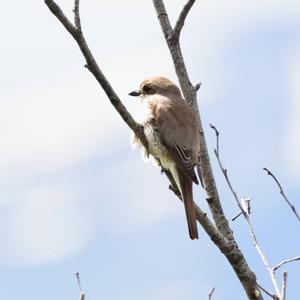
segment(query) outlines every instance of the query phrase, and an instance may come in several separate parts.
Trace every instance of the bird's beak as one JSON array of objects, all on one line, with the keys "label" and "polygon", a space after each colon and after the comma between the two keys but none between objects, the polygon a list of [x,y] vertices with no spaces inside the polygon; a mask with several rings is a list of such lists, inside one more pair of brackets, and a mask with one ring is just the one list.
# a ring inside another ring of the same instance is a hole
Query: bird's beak
[{"label": "bird's beak", "polygon": [[131,96],[135,96],[136,97],[141,95],[141,92],[138,90],[134,90],[136,91],[132,91],[132,92],[128,94]]}]

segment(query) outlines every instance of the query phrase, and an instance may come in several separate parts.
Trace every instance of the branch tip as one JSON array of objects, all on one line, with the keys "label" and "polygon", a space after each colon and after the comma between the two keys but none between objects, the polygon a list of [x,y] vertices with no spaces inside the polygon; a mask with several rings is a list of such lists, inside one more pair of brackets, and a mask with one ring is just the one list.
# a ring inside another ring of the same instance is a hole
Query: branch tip
[{"label": "branch tip", "polygon": [[279,191],[282,196],[298,220],[300,223],[300,217],[298,212],[297,211],[295,207],[290,201],[285,194],[283,189],[278,179],[277,178],[268,168],[264,167],[263,170],[266,171],[267,175],[271,176],[279,188]]},{"label": "branch tip", "polygon": [[284,265],[288,263],[294,262],[296,261],[300,261],[300,255],[298,256],[297,256],[293,258],[287,259],[282,261],[273,267],[272,270],[274,272]]},{"label": "branch tip", "polygon": [[202,84],[201,82],[197,83],[196,83],[194,87],[196,92],[201,88]]}]

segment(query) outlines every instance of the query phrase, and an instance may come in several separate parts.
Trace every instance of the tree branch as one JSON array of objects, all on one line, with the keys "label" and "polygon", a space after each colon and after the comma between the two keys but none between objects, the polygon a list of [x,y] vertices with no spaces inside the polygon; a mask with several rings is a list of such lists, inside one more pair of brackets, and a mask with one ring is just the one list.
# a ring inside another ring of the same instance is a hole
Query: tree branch
[{"label": "tree branch", "polygon": [[274,300],[278,300],[277,296],[276,296],[272,294],[264,288],[259,284],[258,284],[260,289],[267,295],[273,299]]},{"label": "tree branch", "polygon": [[188,1],[184,6],[179,16],[173,31],[173,38],[178,39],[180,38],[180,34],[185,22],[187,16],[190,10],[195,2],[195,0],[188,0]]},{"label": "tree branch", "polygon": [[161,27],[163,33],[169,49],[180,85],[182,91],[185,99],[191,106],[196,114],[199,126],[200,146],[200,167],[205,189],[207,196],[206,198],[217,228],[223,237],[228,241],[226,251],[219,246],[218,246],[231,264],[239,279],[244,287],[249,299],[263,299],[257,284],[255,275],[249,267],[242,253],[235,242],[229,223],[224,214],[220,201],[211,165],[201,120],[197,103],[196,93],[197,91],[195,87],[191,84],[187,71],[182,54],[179,39],[172,38],[173,32],[163,0],[153,0],[153,2]]},{"label": "tree branch", "polygon": [[276,296],[280,299],[280,292],[278,284],[276,279],[276,275],[273,269],[266,258],[265,254],[264,254],[260,245],[258,242],[250,217],[249,213],[242,207],[241,202],[230,181],[228,175],[228,171],[224,168],[220,158],[219,145],[219,132],[216,128],[216,127],[210,124],[211,128],[215,131],[216,137],[216,143],[217,145],[215,150],[214,151],[220,168],[231,191],[237,204],[243,215],[245,219],[249,229],[253,243],[258,253],[258,254],[266,268],[270,276],[273,286],[274,287]]},{"label": "tree branch", "polygon": [[205,137],[197,103],[196,92],[195,87],[191,84],[184,61],[180,46],[179,41],[172,39],[173,32],[164,3],[160,0],[153,0],[153,2],[160,24],[172,58],[177,76],[185,99],[192,107],[197,117],[199,126],[200,142],[200,167],[207,195],[208,203],[218,230],[229,240],[233,240],[232,232],[228,222],[224,215],[220,201],[213,174],[208,153]]},{"label": "tree branch", "polygon": [[282,300],[286,300],[286,291],[287,277],[288,273],[286,272],[283,273],[282,289]]},{"label": "tree branch", "polygon": [[87,44],[80,28],[79,5],[79,0],[75,0],[75,6],[74,10],[76,22],[79,28],[77,28],[69,21],[60,8],[53,0],[45,0],[45,4],[47,5],[49,9],[57,18],[62,24],[69,33],[73,36],[86,60],[86,66],[88,70],[92,73],[105,92],[111,103],[125,122],[134,132],[141,141],[143,145],[148,150],[148,144],[143,131],[143,127],[135,121],[121,101],[104,75],[98,65],[89,48]]},{"label": "tree branch", "polygon": [[298,261],[300,260],[300,256],[296,256],[296,257],[284,260],[280,262],[280,263],[273,267],[273,271],[275,271],[284,265],[288,263],[289,263],[293,262]]},{"label": "tree branch", "polygon": [[[240,201],[238,196],[233,187],[229,179],[227,169],[224,168],[220,158],[219,145],[219,132],[216,127],[210,124],[210,127],[215,131],[216,139],[216,148],[214,151],[221,170],[232,193],[241,211],[242,212],[236,216],[243,215],[248,225],[251,235],[253,243],[262,261],[270,275],[273,286],[275,290],[275,295],[271,294],[265,290],[260,286],[259,287],[266,293],[270,296],[270,295],[276,300],[278,299],[285,300],[285,293],[287,274],[284,274],[283,280],[282,291],[280,292],[276,277],[275,271],[282,266],[288,263],[300,260],[300,256],[296,256],[296,257],[284,260],[275,266],[271,267],[266,258],[258,242],[252,223],[250,219],[250,204],[249,206],[250,199],[243,199],[247,202],[246,209],[242,206],[242,201]],[[282,191],[281,186],[276,178],[268,169],[264,168],[275,180],[279,186]]]},{"label": "tree branch", "polygon": [[273,173],[267,168],[263,168],[267,173],[267,175],[271,176],[274,180],[278,186],[280,190],[280,193],[287,203],[292,210],[298,220],[299,221],[300,221],[300,217],[294,205],[290,202],[286,196],[280,183]]},{"label": "tree branch", "polygon": [[74,11],[73,9],[74,15],[74,22],[77,29],[78,30],[81,32],[81,23],[79,9],[79,0],[75,0],[74,3]]}]

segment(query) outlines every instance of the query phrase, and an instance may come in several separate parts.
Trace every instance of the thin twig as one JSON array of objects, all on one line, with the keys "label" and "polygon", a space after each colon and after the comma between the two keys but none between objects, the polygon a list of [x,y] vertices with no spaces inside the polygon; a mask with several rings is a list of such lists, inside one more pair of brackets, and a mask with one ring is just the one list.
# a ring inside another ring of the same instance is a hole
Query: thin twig
[{"label": "thin twig", "polygon": [[216,139],[216,149],[219,154],[219,132],[216,127],[212,124],[210,122],[209,126],[215,131]]},{"label": "thin twig", "polygon": [[267,175],[271,176],[274,180],[278,186],[280,191],[280,193],[287,203],[292,210],[299,222],[300,222],[300,217],[295,207],[289,200],[286,196],[281,185],[279,181],[273,173],[267,168],[263,168],[267,173]]},{"label": "thin twig", "polygon": [[73,9],[74,15],[74,22],[77,29],[77,30],[81,31],[81,23],[79,9],[79,0],[75,0],[74,3],[74,11]]},{"label": "thin twig", "polygon": [[275,300],[279,299],[277,297],[268,291],[259,284],[258,283],[259,288],[267,295],[273,299]]},{"label": "thin twig", "polygon": [[231,220],[234,221],[238,218],[243,214],[243,212],[239,212],[238,214],[234,216]]},{"label": "thin twig", "polygon": [[235,200],[245,219],[249,229],[253,243],[258,253],[258,254],[266,268],[270,276],[273,286],[274,287],[276,296],[280,299],[280,292],[278,284],[276,279],[276,275],[265,256],[259,243],[256,236],[252,223],[250,219],[250,216],[247,211],[244,210],[238,196],[233,187],[229,179],[228,175],[228,171],[224,168],[220,158],[219,145],[219,132],[216,128],[216,127],[210,124],[210,126],[215,132],[216,137],[217,149],[214,150],[218,163],[227,183],[233,195]]},{"label": "thin twig", "polygon": [[214,292],[215,291],[215,287],[214,286],[210,292],[209,292],[208,296],[208,300],[211,300]]},{"label": "thin twig", "polygon": [[202,83],[201,82],[197,82],[199,83],[196,83],[194,87],[196,92],[201,88]]},{"label": "thin twig", "polygon": [[280,263],[273,267],[273,271],[275,271],[281,267],[282,266],[288,263],[295,262],[293,261],[298,261],[300,260],[300,256],[296,256],[296,257],[284,260],[280,262]]},{"label": "thin twig", "polygon": [[233,187],[229,179],[227,169],[224,168],[220,158],[219,143],[219,132],[215,126],[211,124],[209,124],[212,129],[214,130],[216,137],[216,149],[214,149],[214,152],[221,170],[233,195],[239,208],[240,209],[242,214],[246,217],[247,213],[243,208],[240,201],[238,196]]},{"label": "thin twig", "polygon": [[286,298],[286,293],[287,277],[288,273],[286,271],[284,272],[283,273],[282,289],[282,300],[285,300]]},{"label": "thin twig", "polygon": [[174,25],[173,34],[173,38],[179,39],[181,31],[183,27],[187,16],[190,10],[195,2],[195,0],[188,0],[188,1],[184,6],[179,16],[175,26]]},{"label": "thin twig", "polygon": [[61,9],[54,1],[50,0],[45,0],[45,4],[47,5],[49,9],[58,19],[66,29],[73,37],[75,40],[78,32],[76,28],[68,19],[64,14]]},{"label": "thin twig", "polygon": [[80,276],[79,272],[77,272],[75,273],[77,280],[77,282],[80,294],[79,299],[80,300],[85,300],[85,294],[82,290],[81,285]]}]

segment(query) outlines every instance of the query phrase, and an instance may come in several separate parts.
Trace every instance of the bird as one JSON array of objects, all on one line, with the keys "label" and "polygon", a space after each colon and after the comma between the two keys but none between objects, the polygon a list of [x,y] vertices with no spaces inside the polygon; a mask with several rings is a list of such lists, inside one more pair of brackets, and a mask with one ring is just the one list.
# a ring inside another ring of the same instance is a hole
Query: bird
[{"label": "bird", "polygon": [[144,80],[140,85],[139,89],[133,91],[128,95],[139,97],[142,104],[146,106],[141,122],[148,145],[147,150],[137,136],[134,135],[133,144],[138,145],[144,153],[150,155],[159,166],[164,170],[170,173],[180,193],[184,204],[190,239],[198,239],[198,230],[196,220],[196,215],[193,197],[193,183],[199,184],[195,171],[195,167],[199,161],[199,128],[196,116],[189,104],[185,102],[177,85],[167,78],[160,76],[156,76]]}]

